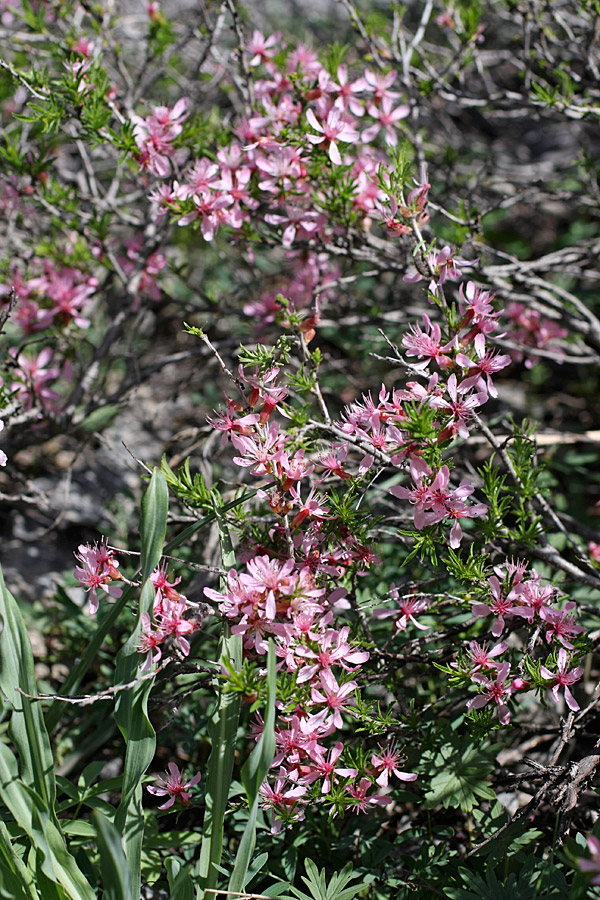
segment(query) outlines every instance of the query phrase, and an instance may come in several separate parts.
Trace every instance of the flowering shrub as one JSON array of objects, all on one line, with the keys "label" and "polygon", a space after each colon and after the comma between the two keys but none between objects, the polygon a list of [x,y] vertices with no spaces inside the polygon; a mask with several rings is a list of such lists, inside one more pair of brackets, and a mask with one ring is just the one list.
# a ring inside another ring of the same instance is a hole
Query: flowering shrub
[{"label": "flowering shrub", "polygon": [[[45,609],[47,658],[64,669],[43,671],[40,691],[23,615],[0,578],[0,690],[7,727],[0,748],[3,821],[0,836],[9,897],[251,896],[349,897],[597,896],[597,809],[598,535],[593,526],[598,455],[588,413],[565,435],[570,409],[548,434],[521,412],[597,400],[593,388],[600,341],[593,291],[597,224],[592,209],[598,167],[587,125],[598,114],[595,6],[562,0],[555,12],[504,5],[412,3],[385,16],[341,2],[343,43],[320,47],[265,28],[236,2],[203,5],[180,22],[157,3],[123,18],[86,3],[15,2],[1,16],[13,55],[2,61],[3,171],[0,186],[8,249],[2,272],[2,500],[18,508],[36,503],[35,467],[83,454],[91,471],[100,464],[88,446],[143,432],[143,417],[160,418],[165,454],[138,459],[143,490],[139,526],[130,520],[124,494],[93,524],[109,538],[76,537],[76,565]],[[595,447],[581,455],[542,454],[564,440]],[[568,143],[568,153],[540,151],[547,132]]]}]

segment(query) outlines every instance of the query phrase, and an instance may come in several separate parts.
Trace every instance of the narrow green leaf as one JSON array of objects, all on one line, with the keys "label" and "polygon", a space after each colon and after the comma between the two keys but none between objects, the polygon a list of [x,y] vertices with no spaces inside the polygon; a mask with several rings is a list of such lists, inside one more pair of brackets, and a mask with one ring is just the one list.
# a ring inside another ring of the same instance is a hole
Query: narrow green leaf
[{"label": "narrow green leaf", "polygon": [[[212,745],[211,753],[208,761],[203,835],[199,859],[194,871],[199,883],[198,896],[211,900],[215,896],[208,892],[217,885],[218,873],[222,852],[224,819],[232,776],[240,706],[240,698],[238,692],[228,691],[221,686],[217,704],[209,724],[209,734]],[[218,660],[225,658],[231,662],[236,670],[240,672],[242,660],[242,640],[240,635],[231,635],[229,625],[225,622],[222,638],[219,645]],[[218,500],[215,495],[215,517],[219,534],[223,568],[230,568],[236,563],[232,543],[222,509],[218,505]]]},{"label": "narrow green leaf", "polygon": [[0,892],[4,892],[2,896],[9,896],[15,900],[38,900],[38,894],[35,889],[32,872],[26,867],[13,848],[8,831],[4,823],[0,818]]},{"label": "narrow green leaf", "polygon": [[100,855],[103,891],[103,900],[133,900],[128,881],[127,872],[127,861],[123,849],[119,833],[115,826],[104,816],[96,811],[93,816],[97,834],[97,842]]},{"label": "narrow green leaf", "polygon": [[33,656],[29,639],[21,614],[15,599],[6,588],[0,566],[0,658],[2,662],[0,669],[0,699],[5,712],[11,711],[9,733],[19,758],[19,772],[22,780],[36,791],[49,809],[53,807],[55,798],[54,761],[40,703],[31,700],[18,691],[33,696],[37,695]]},{"label": "narrow green leaf", "polygon": [[165,860],[165,864],[169,886],[169,900],[193,900],[194,896],[194,888],[191,876],[189,870],[181,865],[181,861],[176,857],[171,856]]},{"label": "narrow green leaf", "polygon": [[[123,848],[127,862],[128,884],[131,897],[140,896],[142,850],[144,827],[144,815],[142,801],[142,779],[154,755],[156,744],[156,735],[148,717],[147,704],[154,679],[149,679],[118,695],[115,705],[115,720],[126,742],[126,749],[121,801],[115,817],[115,827],[122,836]],[[168,492],[165,478],[162,472],[155,468],[143,499],[140,531],[141,541],[142,575],[143,580],[137,622],[129,639],[118,654],[115,680],[115,684],[128,684],[140,676],[143,659],[137,651],[141,629],[140,617],[143,612],[152,614],[155,592],[149,576],[159,563],[166,532],[168,505]]]},{"label": "narrow green leaf", "polygon": [[78,868],[74,859],[67,849],[64,838],[53,812],[49,811],[43,799],[36,792],[21,781],[18,774],[17,760],[7,745],[0,742],[0,797],[14,820],[27,836],[36,852],[31,858],[36,859],[38,867],[35,877],[35,883],[40,884],[44,877],[53,886],[43,893],[44,900],[51,900],[54,896],[62,900],[65,896],[72,900],[95,900],[95,893]]},{"label": "narrow green leaf", "polygon": [[159,468],[154,468],[151,479],[142,501],[142,512],[140,529],[141,543],[142,581],[146,580],[159,563],[166,534],[166,529],[168,509],[168,490],[166,480]]},{"label": "narrow green leaf", "polygon": [[260,739],[250,754],[241,771],[241,777],[247,796],[250,812],[249,818],[237,851],[235,864],[228,888],[232,892],[240,892],[245,889],[250,865],[256,842],[256,822],[259,800],[259,790],[272,764],[276,749],[275,734],[275,717],[276,683],[277,675],[275,645],[270,637],[269,642],[267,665],[267,700],[263,731]]},{"label": "narrow green leaf", "polygon": [[[63,684],[61,691],[63,695],[69,696],[75,693],[89,668],[95,659],[107,635],[117,620],[120,614],[133,595],[133,588],[129,587],[124,590],[122,595],[116,602],[99,613],[99,619],[97,629],[81,657]],[[67,705],[66,703],[56,700],[50,706],[46,716],[47,727],[50,733],[55,729]]]}]

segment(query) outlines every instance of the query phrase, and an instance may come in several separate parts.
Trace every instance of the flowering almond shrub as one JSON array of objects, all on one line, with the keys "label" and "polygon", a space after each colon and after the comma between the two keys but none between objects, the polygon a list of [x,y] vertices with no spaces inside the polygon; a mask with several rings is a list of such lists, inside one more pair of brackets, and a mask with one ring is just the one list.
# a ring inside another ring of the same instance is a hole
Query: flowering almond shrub
[{"label": "flowering almond shrub", "polygon": [[[598,648],[600,633],[598,390],[600,321],[596,316],[598,51],[596,4],[561,0],[556,4],[412,2],[401,8],[339,2],[312,32],[284,5],[275,23],[260,9],[230,1],[189,6],[10,1],[0,8],[6,57],[0,59],[3,244],[0,295],[0,493],[10,545],[22,561],[30,544],[44,563],[55,536],[76,562],[41,600],[32,570],[0,576],[0,689],[4,726],[0,748],[0,893],[17,899],[279,897],[319,899],[598,897]],[[106,504],[74,493],[80,483],[104,486]],[[128,478],[120,444],[128,447],[136,475]],[[8,589],[14,579],[27,595],[22,603]]]}]

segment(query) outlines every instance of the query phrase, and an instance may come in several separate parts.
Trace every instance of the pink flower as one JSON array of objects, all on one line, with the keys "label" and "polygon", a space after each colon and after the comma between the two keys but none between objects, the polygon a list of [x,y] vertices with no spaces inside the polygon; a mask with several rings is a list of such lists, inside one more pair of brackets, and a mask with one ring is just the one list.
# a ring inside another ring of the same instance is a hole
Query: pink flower
[{"label": "pink flower", "polygon": [[428,405],[434,409],[442,409],[451,414],[451,416],[438,436],[438,442],[440,443],[457,434],[465,439],[469,436],[467,423],[472,416],[473,410],[485,403],[487,399],[486,393],[468,393],[468,388],[463,384],[457,384],[457,376],[453,373],[448,379],[446,390],[450,400],[439,396],[431,399]]},{"label": "pink flower", "polygon": [[453,347],[454,341],[441,345],[441,329],[437,323],[433,323],[425,313],[422,318],[425,326],[425,332],[418,323],[411,324],[409,332],[402,337],[402,344],[407,350],[407,356],[415,356],[419,359],[434,360],[441,368],[449,368],[453,364],[451,359],[447,354]]},{"label": "pink flower", "polygon": [[345,119],[341,111],[335,107],[331,109],[323,123],[319,123],[313,110],[309,108],[306,115],[309,123],[320,135],[307,134],[308,140],[313,144],[325,143],[332,163],[339,165],[343,162],[336,142],[355,143],[359,140],[359,133]]},{"label": "pink flower", "polygon": [[364,114],[364,108],[361,102],[354,96],[364,91],[367,86],[365,79],[361,78],[353,82],[348,81],[347,65],[343,64],[338,67],[337,74],[337,84],[333,83],[329,86],[332,94],[337,95],[334,105],[338,108],[345,111],[347,109],[354,115],[360,117]]},{"label": "pink flower", "polygon": [[17,399],[24,404],[26,409],[31,409],[37,401],[43,407],[51,409],[59,398],[59,394],[48,387],[48,383],[57,379],[61,375],[58,367],[50,368],[49,364],[52,357],[52,351],[50,347],[46,347],[36,356],[30,357],[13,349],[9,350],[9,354],[14,358],[16,364],[13,371],[18,380],[12,383],[11,390],[16,392]]},{"label": "pink flower", "polygon": [[137,648],[138,652],[147,654],[146,658],[141,668],[142,673],[150,669],[151,665],[159,662],[162,656],[160,645],[165,639],[166,635],[159,630],[154,628],[150,617],[148,613],[145,612],[140,615],[140,622],[142,627],[142,631]]},{"label": "pink flower", "polygon": [[600,885],[600,840],[594,836],[590,836],[587,840],[588,849],[591,855],[589,859],[580,859],[578,863],[580,870],[588,872],[599,873],[592,879],[591,884],[596,885]]},{"label": "pink flower", "polygon": [[559,702],[559,697],[558,693],[561,687],[564,688],[564,698],[567,705],[572,711],[578,711],[580,707],[569,689],[570,686],[579,680],[582,676],[584,671],[583,667],[578,667],[568,670],[570,661],[566,650],[562,648],[558,651],[557,671],[553,673],[547,667],[543,666],[540,669],[540,674],[542,678],[549,680],[553,682],[552,693],[555,702]]},{"label": "pink flower", "polygon": [[485,688],[484,692],[469,700],[467,704],[469,711],[481,708],[490,702],[496,703],[498,719],[503,726],[510,722],[510,712],[505,702],[512,694],[512,684],[505,684],[509,676],[510,663],[506,662],[497,667],[495,680],[480,673],[472,674],[472,680]]},{"label": "pink flower", "polygon": [[395,126],[398,121],[409,115],[411,108],[407,105],[400,105],[392,110],[392,100],[389,95],[383,98],[380,106],[376,106],[373,102],[368,105],[368,112],[371,117],[378,119],[376,123],[368,127],[361,135],[363,143],[369,143],[375,139],[381,129],[384,128],[385,137],[386,143],[392,146],[396,146],[398,141]]},{"label": "pink flower", "polygon": [[488,670],[497,669],[499,664],[493,661],[495,657],[500,655],[505,652],[508,647],[507,641],[503,641],[495,645],[492,649],[488,649],[488,645],[485,643],[481,645],[475,641],[471,641],[468,645],[467,655],[471,662],[469,670],[471,673],[483,669]]},{"label": "pink flower", "polygon": [[170,159],[176,157],[176,153],[173,142],[183,129],[182,123],[186,119],[188,114],[187,110],[188,102],[187,98],[182,98],[172,107],[165,106],[153,107],[152,114],[144,118],[132,114],[131,119],[134,124],[133,135],[139,150],[137,158],[142,169],[146,169],[160,177],[167,177],[170,173]]},{"label": "pink flower", "polygon": [[313,210],[306,209],[302,206],[285,205],[286,215],[269,213],[264,216],[266,223],[277,226],[285,225],[282,236],[282,245],[287,248],[291,247],[295,240],[306,240],[313,236],[322,229],[325,223],[325,217]]},{"label": "pink flower", "polygon": [[284,824],[279,816],[283,816],[286,822],[295,821],[301,821],[304,817],[304,812],[298,805],[299,801],[307,792],[307,787],[296,784],[292,787],[286,788],[287,779],[285,769],[280,769],[279,777],[275,779],[272,787],[266,780],[259,789],[261,800],[260,806],[264,809],[271,809],[272,815],[271,834],[279,834]]},{"label": "pink flower", "polygon": [[600,544],[590,541],[588,544],[588,552],[592,560],[597,563],[600,563]]},{"label": "pink flower", "polygon": [[429,608],[429,601],[423,598],[413,595],[400,596],[397,588],[392,585],[390,592],[391,597],[396,601],[396,608],[390,609],[383,608],[374,610],[373,617],[381,619],[394,617],[394,629],[397,631],[404,631],[410,622],[416,627],[421,630],[429,630],[429,626],[425,626],[419,623],[415,617]]},{"label": "pink flower", "polygon": [[497,616],[492,628],[492,635],[497,638],[502,632],[505,626],[505,615],[513,615],[514,602],[517,595],[513,590],[506,596],[504,595],[498,578],[494,575],[489,578],[488,582],[493,601],[488,605],[481,603],[473,603],[472,610],[473,615],[477,617],[490,615],[490,613]]},{"label": "pink flower", "polygon": [[389,799],[383,796],[368,795],[369,790],[373,784],[369,778],[363,776],[358,785],[350,785],[345,788],[351,799],[351,807],[356,814],[365,813],[369,811],[372,807],[380,805],[386,805]]},{"label": "pink flower", "polygon": [[162,601],[160,615],[156,615],[159,620],[161,633],[166,637],[171,636],[184,656],[189,656],[190,650],[190,644],[185,636],[196,630],[195,622],[182,618],[186,609],[187,601],[183,595],[178,595],[178,599],[173,601],[166,598]]},{"label": "pink flower", "polygon": [[114,586],[109,586],[110,581],[121,578],[118,568],[119,564],[114,556],[114,552],[105,545],[96,543],[93,547],[89,545],[79,545],[76,559],[82,564],[74,569],[74,574],[80,585],[90,592],[90,613],[94,615],[98,608],[99,602],[95,592],[99,589],[116,599],[122,596],[122,590]]},{"label": "pink flower", "polygon": [[377,105],[387,98],[395,99],[399,97],[399,93],[388,90],[394,83],[396,79],[396,71],[393,70],[384,75],[378,72],[373,72],[367,69],[364,76],[364,80],[367,90],[372,90],[374,95],[374,100]]},{"label": "pink flower", "polygon": [[310,758],[314,763],[309,772],[301,777],[301,783],[310,784],[319,778],[323,779],[321,791],[323,794],[330,793],[334,776],[349,777],[356,777],[358,772],[355,768],[337,767],[336,763],[343,751],[343,742],[338,742],[329,752],[327,756],[322,748],[317,745],[309,746],[308,753]]},{"label": "pink flower", "polygon": [[258,66],[262,62],[266,62],[277,54],[277,46],[281,36],[279,32],[273,34],[267,38],[258,30],[254,30],[252,37],[246,44],[245,51],[251,57],[248,61],[248,65],[254,67]]},{"label": "pink flower", "polygon": [[511,364],[511,359],[509,355],[496,353],[492,350],[485,350],[485,337],[480,333],[475,337],[474,345],[477,361],[472,361],[465,353],[459,352],[456,357],[456,363],[463,368],[467,368],[466,378],[461,381],[461,389],[467,389],[473,387],[480,393],[485,394],[486,388],[490,396],[496,398],[498,393],[492,381],[491,375]]},{"label": "pink flower", "polygon": [[323,694],[313,686],[311,693],[311,698],[314,703],[319,705],[324,704],[333,714],[333,719],[334,725],[338,728],[342,728],[343,721],[339,710],[347,706],[352,698],[357,687],[357,683],[353,681],[346,682],[343,686],[339,686],[330,669],[325,669],[320,672],[319,677],[323,690]]},{"label": "pink flower", "polygon": [[396,745],[392,743],[387,748],[379,747],[380,753],[372,755],[371,762],[376,774],[379,773],[376,782],[380,787],[387,787],[389,777],[392,773],[401,781],[411,782],[417,780],[417,774],[406,772],[399,770],[398,766],[404,763],[405,759],[398,750]]},{"label": "pink flower", "polygon": [[189,789],[199,783],[201,779],[201,773],[199,772],[188,782],[184,783],[184,777],[175,763],[169,763],[168,768],[169,772],[165,778],[156,777],[157,785],[147,787],[148,792],[156,796],[167,796],[170,798],[163,804],[157,808],[163,810],[172,807],[176,800],[180,800],[184,805],[190,805],[191,795]]}]

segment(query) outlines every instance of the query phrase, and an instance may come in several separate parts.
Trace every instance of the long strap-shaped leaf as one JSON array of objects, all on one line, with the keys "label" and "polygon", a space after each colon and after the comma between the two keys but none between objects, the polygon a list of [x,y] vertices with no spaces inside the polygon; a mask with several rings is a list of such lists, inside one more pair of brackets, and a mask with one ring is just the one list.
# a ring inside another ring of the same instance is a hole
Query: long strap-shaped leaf
[{"label": "long strap-shaped leaf", "polygon": [[36,791],[49,808],[55,803],[55,791],[53,757],[40,703],[31,700],[19,692],[33,696],[37,694],[33,657],[29,638],[17,603],[7,589],[0,568],[0,695],[4,709],[11,713],[10,734],[18,756],[20,774],[24,782]]},{"label": "long strap-shaped leaf", "polygon": [[15,900],[38,900],[38,895],[35,889],[33,873],[28,869],[13,848],[8,831],[4,823],[0,818],[0,888]]},{"label": "long strap-shaped leaf", "polygon": [[[49,899],[94,900],[95,893],[79,869],[73,856],[69,853],[55,810],[54,760],[40,704],[24,695],[36,696],[37,692],[31,647],[18,605],[6,587],[0,570],[0,695],[4,712],[10,716],[9,734],[15,753],[5,743],[0,743],[0,795],[2,802],[27,836],[35,852],[30,858],[35,868],[35,879],[38,885],[47,884],[46,894]],[[23,877],[23,891],[30,891],[31,881],[29,876],[23,876],[22,867],[13,868],[14,877]]]},{"label": "long strap-shaped leaf", "polygon": [[246,791],[250,813],[236,856],[236,860],[228,889],[231,893],[244,891],[249,868],[256,841],[256,821],[260,796],[259,790],[272,764],[276,749],[275,732],[276,669],[276,656],[273,641],[269,639],[267,670],[267,702],[262,735],[243,766],[241,772],[242,782]]},{"label": "long strap-shaped leaf", "polygon": [[[208,763],[204,822],[200,855],[195,871],[198,881],[197,897],[212,900],[215,896],[210,889],[216,888],[222,851],[224,819],[232,777],[240,704],[239,694],[222,688],[219,693],[218,701],[209,726],[212,748]],[[216,496],[214,511],[219,535],[223,568],[230,569],[235,563],[235,556],[229,531]],[[231,661],[237,670],[241,670],[242,652],[241,635],[231,635],[229,626],[225,623],[222,639],[219,645],[219,660],[225,658]]]},{"label": "long strap-shaped leaf", "polygon": [[[147,714],[147,705],[153,679],[149,679],[118,695],[115,706],[115,720],[126,742],[126,750],[121,801],[115,817],[115,827],[119,831],[127,863],[128,890],[132,898],[139,898],[141,887],[141,861],[144,826],[144,817],[142,803],[142,779],[154,755],[156,743],[155,733]],[[168,508],[168,491],[164,474],[155,468],[143,499],[140,533],[143,582],[137,623],[130,637],[117,656],[115,684],[128,684],[138,677],[143,661],[137,650],[141,629],[140,617],[143,612],[152,613],[155,594],[149,575],[159,563],[165,536]]]},{"label": "long strap-shaped leaf", "polygon": [[103,893],[103,900],[134,900],[129,885],[127,861],[122,846],[120,834],[116,828],[103,814],[96,810],[93,816],[97,834],[97,839],[102,869]]}]

